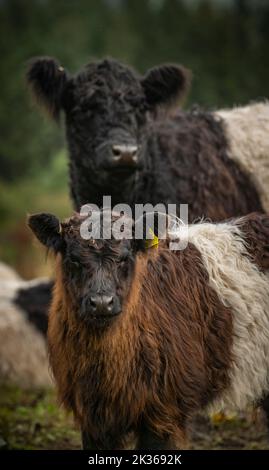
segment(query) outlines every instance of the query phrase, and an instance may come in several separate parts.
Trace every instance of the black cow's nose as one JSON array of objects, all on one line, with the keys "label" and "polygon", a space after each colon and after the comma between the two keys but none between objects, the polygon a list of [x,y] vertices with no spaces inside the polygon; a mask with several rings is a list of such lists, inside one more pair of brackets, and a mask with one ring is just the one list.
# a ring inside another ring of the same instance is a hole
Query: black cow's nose
[{"label": "black cow's nose", "polygon": [[111,314],[113,310],[114,299],[113,296],[101,295],[90,296],[90,302],[91,308],[93,312],[98,314],[103,315]]},{"label": "black cow's nose", "polygon": [[112,147],[113,159],[115,163],[126,164],[133,164],[137,162],[138,157],[137,152],[138,154],[138,147],[135,145],[126,144],[123,144],[119,145],[113,145]]}]

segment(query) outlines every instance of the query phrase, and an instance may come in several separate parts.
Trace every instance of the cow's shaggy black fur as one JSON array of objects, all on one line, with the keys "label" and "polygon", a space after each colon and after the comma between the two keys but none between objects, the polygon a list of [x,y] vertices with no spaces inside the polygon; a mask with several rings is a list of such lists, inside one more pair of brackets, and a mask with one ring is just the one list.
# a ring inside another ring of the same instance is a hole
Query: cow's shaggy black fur
[{"label": "cow's shaggy black fur", "polygon": [[[103,194],[112,195],[112,205],[119,203],[185,203],[189,204],[189,220],[204,216],[217,220],[262,209],[258,194],[250,179],[227,155],[228,144],[221,121],[216,119],[213,113],[196,110],[190,112],[174,111],[188,88],[190,74],[181,66],[165,65],[151,69],[144,77],[140,77],[136,72],[114,60],[104,60],[88,64],[76,76],[70,76],[54,59],[40,58],[32,61],[28,73],[28,81],[37,99],[42,102],[53,117],[57,118],[61,110],[65,111],[66,129],[70,155],[70,187],[75,208],[79,209],[82,204],[90,202],[101,206]],[[113,144],[123,144],[138,145],[137,161],[131,165],[113,165]]]}]

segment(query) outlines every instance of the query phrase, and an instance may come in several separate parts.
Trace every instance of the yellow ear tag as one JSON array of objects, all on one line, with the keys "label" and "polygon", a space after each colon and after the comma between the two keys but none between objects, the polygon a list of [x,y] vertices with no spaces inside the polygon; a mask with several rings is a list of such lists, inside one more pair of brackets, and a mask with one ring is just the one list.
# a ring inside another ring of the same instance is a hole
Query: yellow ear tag
[{"label": "yellow ear tag", "polygon": [[155,236],[154,237],[153,239],[146,240],[145,245],[147,249],[153,247],[157,247],[159,242],[159,239],[158,238],[154,233],[152,229],[149,229],[150,233]]}]

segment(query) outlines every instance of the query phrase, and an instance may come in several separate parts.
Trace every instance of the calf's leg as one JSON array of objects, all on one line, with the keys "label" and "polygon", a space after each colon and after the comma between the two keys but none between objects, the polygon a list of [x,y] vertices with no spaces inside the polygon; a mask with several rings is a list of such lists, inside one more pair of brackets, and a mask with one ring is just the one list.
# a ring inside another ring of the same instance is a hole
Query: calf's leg
[{"label": "calf's leg", "polygon": [[82,429],[81,431],[82,447],[83,450],[98,450],[98,448],[94,442],[92,438],[93,437],[90,437],[88,432]]},{"label": "calf's leg", "polygon": [[178,450],[186,447],[185,442],[186,442],[185,435],[184,431],[180,432],[180,440],[171,435],[159,436],[151,431],[151,430],[144,426],[139,430],[138,439],[136,447],[136,450],[142,449],[143,450]]},{"label": "calf's leg", "polygon": [[81,429],[81,433],[82,447],[83,450],[119,450],[127,448],[123,445],[124,439],[120,438],[116,440],[110,440],[105,444],[101,444],[100,442],[96,442],[90,434],[85,430]]},{"label": "calf's leg", "polygon": [[261,406],[265,414],[266,422],[267,426],[267,430],[269,434],[269,395],[268,395],[262,400],[261,405]]}]

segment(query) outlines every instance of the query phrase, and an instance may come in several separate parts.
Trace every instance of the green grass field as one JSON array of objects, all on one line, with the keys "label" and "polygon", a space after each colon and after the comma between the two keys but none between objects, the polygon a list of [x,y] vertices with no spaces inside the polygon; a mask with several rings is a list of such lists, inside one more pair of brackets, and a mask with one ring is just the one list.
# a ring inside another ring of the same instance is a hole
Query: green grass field
[{"label": "green grass field", "polygon": [[[72,417],[59,408],[54,391],[26,391],[13,387],[0,387],[0,447],[8,449],[80,449],[80,434],[74,425]],[[190,447],[194,449],[269,449],[269,441],[262,415],[259,412],[255,418],[249,413],[224,419],[217,417],[211,421],[202,414],[196,417],[190,428]]]}]

